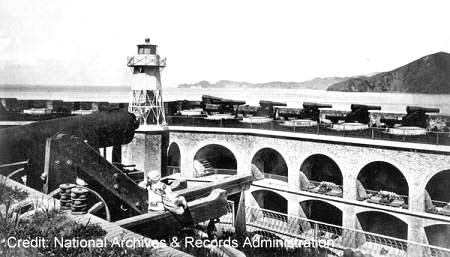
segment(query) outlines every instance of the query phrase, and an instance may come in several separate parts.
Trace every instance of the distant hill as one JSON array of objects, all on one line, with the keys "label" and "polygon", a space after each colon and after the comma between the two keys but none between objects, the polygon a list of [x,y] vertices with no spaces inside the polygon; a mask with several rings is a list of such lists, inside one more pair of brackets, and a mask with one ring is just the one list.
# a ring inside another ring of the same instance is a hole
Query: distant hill
[{"label": "distant hill", "polygon": [[207,81],[202,81],[192,84],[180,84],[177,88],[269,88],[298,89],[311,89],[326,90],[330,85],[344,80],[348,78],[336,77],[328,77],[326,78],[315,78],[311,80],[300,82],[286,82],[278,81],[262,83],[254,83],[244,82],[225,80],[221,80],[215,83],[211,83]]},{"label": "distant hill", "polygon": [[396,92],[417,93],[450,94],[450,53],[438,52],[421,58],[391,71],[379,73],[375,75],[371,76],[354,77],[335,83],[326,90],[331,91],[364,92]]}]

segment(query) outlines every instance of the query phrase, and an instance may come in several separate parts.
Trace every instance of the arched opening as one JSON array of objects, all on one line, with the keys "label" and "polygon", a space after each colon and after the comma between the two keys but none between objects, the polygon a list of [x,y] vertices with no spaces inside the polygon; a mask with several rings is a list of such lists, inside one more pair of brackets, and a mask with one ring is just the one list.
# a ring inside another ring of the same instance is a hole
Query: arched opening
[{"label": "arched opening", "polygon": [[450,170],[444,170],[434,175],[428,182],[426,186],[426,189],[430,197],[433,201],[434,204],[438,207],[442,207],[446,205],[450,200],[449,186],[450,184]]},{"label": "arched opening", "polygon": [[302,164],[300,169],[306,176],[310,180],[314,182],[323,182],[321,181],[331,182],[337,185],[342,185],[343,180],[341,171],[335,161],[334,161],[329,157],[325,155],[320,154],[316,154],[307,158]]},{"label": "arched opening", "polygon": [[287,215],[287,205],[288,201],[282,196],[274,192],[266,190],[256,190],[258,191],[253,191],[252,194],[258,204],[260,208],[269,210],[282,213]]},{"label": "arched opening", "polygon": [[252,159],[252,164],[254,164],[260,171],[264,173],[266,177],[287,181],[288,173],[288,168],[286,163],[284,159],[280,153],[273,149],[269,148],[263,148],[256,153]]},{"label": "arched opening", "polygon": [[168,175],[171,175],[175,173],[180,173],[180,164],[181,156],[179,146],[175,143],[174,142],[170,144],[168,151]]},{"label": "arched opening", "polygon": [[450,249],[450,225],[448,224],[435,224],[437,225],[433,225],[425,227],[425,231],[428,241],[429,244],[431,245],[445,248]]},{"label": "arched opening", "polygon": [[318,200],[308,200],[300,202],[300,206],[308,219],[325,223],[332,224],[338,226],[342,226],[342,211],[335,206],[326,202]]},{"label": "arched opening", "polygon": [[221,145],[216,144],[213,144],[202,147],[195,155],[194,158],[194,166],[195,176],[201,176],[209,174],[227,174],[232,175],[236,174],[237,165],[237,161],[233,153],[227,148]]},{"label": "arched opening", "polygon": [[[393,165],[389,163],[380,161],[376,161],[368,164],[362,168],[357,178],[364,188],[364,189],[373,194],[378,192],[382,190],[384,191],[388,191],[408,197],[408,184],[406,179],[400,170]],[[408,199],[403,199],[406,204]]]},{"label": "arched opening", "polygon": [[383,212],[371,211],[363,212],[357,214],[357,218],[361,226],[364,231],[383,235],[400,239],[407,240],[408,225],[400,219],[394,216],[387,214]]}]

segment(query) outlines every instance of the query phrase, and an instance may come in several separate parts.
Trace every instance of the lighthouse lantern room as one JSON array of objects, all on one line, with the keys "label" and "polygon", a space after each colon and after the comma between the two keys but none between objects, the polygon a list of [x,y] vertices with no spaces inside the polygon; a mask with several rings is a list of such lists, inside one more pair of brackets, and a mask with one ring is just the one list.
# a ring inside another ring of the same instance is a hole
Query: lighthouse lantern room
[{"label": "lighthouse lantern room", "polygon": [[146,38],[144,44],[137,45],[137,55],[129,56],[128,59],[127,66],[132,68],[132,82],[131,84],[132,94],[129,106],[129,112],[135,114],[141,125],[148,125],[165,126],[166,124],[164,108],[162,97],[162,88],[160,72],[166,65],[166,59],[159,56],[157,52],[157,45],[151,44],[150,39]]}]

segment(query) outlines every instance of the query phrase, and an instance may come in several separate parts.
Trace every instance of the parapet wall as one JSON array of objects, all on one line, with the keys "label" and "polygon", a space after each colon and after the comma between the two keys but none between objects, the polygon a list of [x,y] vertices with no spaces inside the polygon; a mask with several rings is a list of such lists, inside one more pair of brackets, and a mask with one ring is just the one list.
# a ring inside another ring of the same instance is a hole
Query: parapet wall
[{"label": "parapet wall", "polygon": [[[435,131],[450,132],[450,115],[438,114],[432,114],[428,115],[427,125],[428,123],[427,129]],[[390,113],[379,111],[369,111],[370,125],[378,126],[381,122],[380,121],[381,118],[392,119],[396,119],[400,120],[407,113]],[[347,111],[331,110],[321,110],[321,118],[324,119],[326,115],[344,115],[348,113]]]}]

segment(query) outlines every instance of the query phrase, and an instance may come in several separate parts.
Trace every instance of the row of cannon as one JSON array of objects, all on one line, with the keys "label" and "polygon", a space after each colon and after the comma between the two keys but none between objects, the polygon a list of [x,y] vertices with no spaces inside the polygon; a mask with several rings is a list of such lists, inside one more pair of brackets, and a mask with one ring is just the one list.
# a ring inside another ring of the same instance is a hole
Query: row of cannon
[{"label": "row of cannon", "polygon": [[[280,102],[261,100],[258,106],[247,105],[245,101],[227,99],[208,95],[203,95],[201,101],[194,101],[182,100],[167,103],[168,115],[179,115],[182,110],[197,109],[201,109],[203,115],[226,114],[233,114],[235,117],[260,116],[272,118],[276,120],[281,119],[285,120],[292,119],[308,119],[319,122],[321,117],[320,113],[321,109],[328,108],[332,108],[331,104],[308,102],[303,102],[303,108],[288,108],[286,103]],[[406,114],[401,119],[381,118],[380,122],[384,123],[388,127],[394,127],[395,125],[410,126],[414,126],[426,128],[427,124],[428,113],[439,113],[439,108],[428,108],[416,106],[406,106]],[[356,122],[364,124],[370,124],[370,118],[369,111],[380,111],[382,106],[357,104],[351,104],[349,113],[338,115],[325,115],[325,118],[333,123],[345,122],[350,123]]]}]

